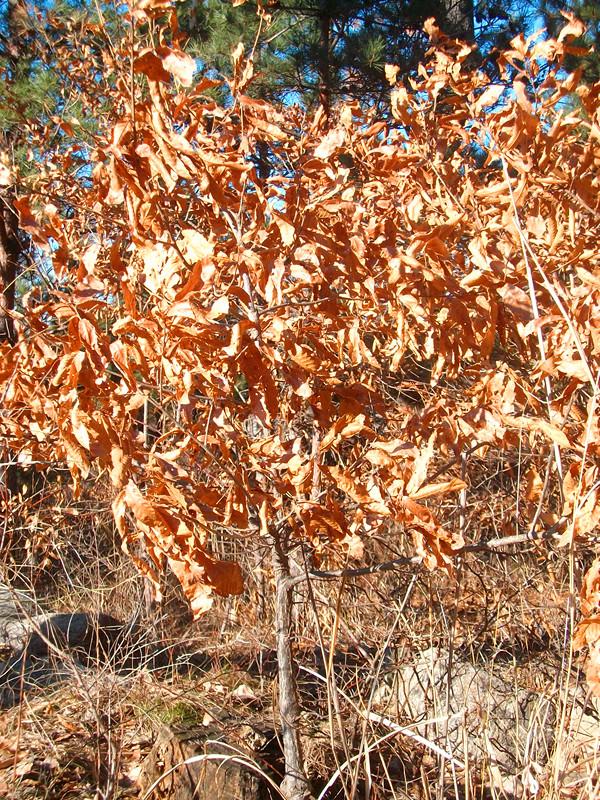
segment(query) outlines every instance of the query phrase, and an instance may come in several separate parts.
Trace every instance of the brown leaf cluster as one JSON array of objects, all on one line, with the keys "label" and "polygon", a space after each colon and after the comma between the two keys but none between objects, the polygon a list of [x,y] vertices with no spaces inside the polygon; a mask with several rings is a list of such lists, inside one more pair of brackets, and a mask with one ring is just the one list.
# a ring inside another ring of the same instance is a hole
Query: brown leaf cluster
[{"label": "brown leaf cluster", "polygon": [[[142,0],[133,9],[134,53],[129,31],[102,56],[102,90],[111,102],[91,145],[81,142],[49,151],[36,180],[18,198],[20,221],[52,269],[53,285],[29,291],[16,318],[20,340],[4,347],[0,364],[1,434],[22,462],[67,463],[75,486],[105,471],[114,486],[115,521],[131,554],[154,581],[167,564],[179,578],[196,614],[210,606],[212,596],[242,591],[241,570],[211,554],[211,536],[216,529],[243,543],[282,530],[309,543],[317,560],[334,544],[359,557],[365,537],[392,524],[404,526],[427,565],[449,566],[464,543],[463,532],[442,520],[429,499],[468,488],[458,475],[435,473],[439,464],[479,446],[530,454],[518,525],[558,524],[565,543],[598,535],[598,455],[597,395],[600,360],[599,193],[600,86],[577,86],[577,77],[559,72],[573,30],[537,44],[518,36],[501,60],[501,84],[466,66],[470,49],[439,35],[417,77],[401,82],[390,65],[390,113],[381,117],[355,103],[309,117],[298,106],[275,108],[244,93],[253,76],[252,64],[233,53],[232,103],[224,108],[209,96],[214,80],[194,77],[195,64],[179,47],[167,3]],[[423,386],[436,387],[411,404],[401,398],[415,369]],[[90,97],[98,95],[97,85],[80,73]],[[158,44],[147,38],[148,18]]]}]

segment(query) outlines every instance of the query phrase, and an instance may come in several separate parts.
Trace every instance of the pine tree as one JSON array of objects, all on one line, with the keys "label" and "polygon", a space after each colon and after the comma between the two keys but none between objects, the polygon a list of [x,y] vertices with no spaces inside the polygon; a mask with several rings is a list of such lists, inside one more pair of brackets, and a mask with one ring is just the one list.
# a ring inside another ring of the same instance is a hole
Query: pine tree
[{"label": "pine tree", "polygon": [[[60,61],[59,50],[66,48],[81,58],[84,45],[78,38],[77,20],[87,14],[85,0],[60,0],[54,3],[29,4],[23,0],[6,0],[0,7],[0,346],[14,344],[17,338],[13,317],[16,302],[23,289],[41,280],[31,268],[30,237],[18,227],[17,199],[29,177],[34,177],[42,160],[41,151],[46,147],[59,151],[69,142],[68,125],[64,127],[59,123],[67,110],[65,99],[74,97],[78,91],[70,75],[71,69],[57,68]],[[0,452],[0,503],[5,501],[16,493],[18,473],[15,465]],[[68,116],[75,119],[78,114],[77,103],[69,101]],[[46,141],[40,133],[51,128],[52,123],[55,134]],[[88,119],[79,127],[78,138],[92,123]],[[32,145],[32,131],[37,131],[37,145]]]},{"label": "pine tree", "polygon": [[576,48],[581,48],[581,52],[572,52],[565,61],[565,67],[570,70],[581,69],[581,79],[587,83],[593,83],[600,80],[600,6],[596,3],[583,0],[540,0],[539,10],[550,33],[554,36],[567,21],[561,11],[569,12],[573,14],[585,24],[587,30],[584,35],[571,44]]},{"label": "pine tree", "polygon": [[326,107],[339,98],[369,103],[385,102],[390,88],[385,76],[385,63],[397,64],[404,75],[410,74],[422,60],[429,43],[421,27],[427,18],[434,17],[448,34],[470,42],[477,40],[485,57],[497,43],[505,43],[523,28],[524,12],[536,10],[532,2],[513,4],[507,11],[502,4],[481,0],[395,0],[283,0],[262,4],[268,15],[257,17],[254,1],[235,7],[229,0],[189,0],[180,7],[180,24],[190,37],[190,51],[200,58],[206,71],[228,74],[230,70],[230,54],[239,41],[243,41],[247,54],[253,53],[256,70],[261,73],[253,82],[251,90],[255,95],[275,101],[299,102],[309,108],[319,104]]},{"label": "pine tree", "polygon": [[102,13],[102,24],[110,25],[109,10],[103,13],[88,7],[87,0],[58,0],[52,3],[29,4],[23,0],[7,0],[3,9],[0,5],[0,163],[3,177],[0,183],[0,341],[14,341],[14,329],[10,314],[14,307],[16,285],[20,269],[27,263],[28,237],[19,231],[17,215],[14,208],[15,180],[22,181],[36,172],[39,154],[31,153],[31,134],[34,129],[40,130],[52,121],[56,132],[52,140],[47,142],[49,147],[64,147],[69,140],[68,129],[58,124],[65,114],[72,120],[79,119],[84,130],[92,124],[81,105],[81,101],[72,98],[83,97],[69,71],[57,67],[66,50],[80,61],[85,48],[90,47],[89,26],[83,42],[79,23],[97,13]]}]

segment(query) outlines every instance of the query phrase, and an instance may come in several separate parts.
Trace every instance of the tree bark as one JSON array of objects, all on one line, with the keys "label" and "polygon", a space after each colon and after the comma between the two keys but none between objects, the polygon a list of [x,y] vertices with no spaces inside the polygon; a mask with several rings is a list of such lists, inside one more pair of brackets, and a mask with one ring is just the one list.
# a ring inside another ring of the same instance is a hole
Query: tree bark
[{"label": "tree bark", "polygon": [[[13,204],[13,191],[9,188],[0,192],[0,344],[5,341],[13,343],[15,339],[14,325],[9,313],[14,309],[15,293],[15,283],[22,246],[18,234],[18,220]],[[19,33],[19,15],[21,11],[20,0],[8,0],[6,13],[7,49],[6,55],[10,66],[10,73],[14,76],[22,56]],[[0,145],[3,149],[10,150],[7,146],[18,137],[18,129],[14,127],[6,132]]]},{"label": "tree bark", "polygon": [[444,32],[450,36],[472,43],[475,39],[474,28],[474,4],[473,0],[443,0],[445,12],[445,19]]},{"label": "tree bark", "polygon": [[319,18],[319,57],[318,66],[319,88],[319,101],[324,111],[326,117],[329,116],[331,104],[331,75],[330,52],[331,16],[327,8],[328,4],[326,0],[321,5],[321,12]]},{"label": "tree bark", "polygon": [[[14,344],[16,337],[14,323],[10,313],[14,309],[15,297],[15,284],[18,271],[19,258],[22,252],[22,245],[18,233],[18,220],[13,203],[13,190],[9,187],[0,192],[0,346],[5,343]],[[11,74],[15,74],[22,52],[20,47],[19,26],[20,0],[8,0],[6,13],[7,53]],[[17,488],[17,472],[7,449],[3,448],[0,452],[0,503],[6,508]],[[0,142],[0,146],[4,147],[17,139],[19,134],[18,129],[14,127],[8,131]]]},{"label": "tree bark", "polygon": [[[17,219],[13,209],[11,193],[8,191],[0,193],[0,347],[5,343],[13,344],[16,338],[14,324],[10,314],[14,307],[17,264],[21,246],[17,234]],[[7,519],[10,500],[18,491],[18,477],[16,464],[9,449],[0,440],[0,509]],[[10,537],[0,533],[2,548],[12,544]]]},{"label": "tree bark", "polygon": [[292,633],[292,589],[289,560],[284,544],[275,533],[272,554],[276,593],[275,618],[278,671],[278,688],[279,710],[285,769],[285,775],[281,785],[281,791],[288,800],[303,800],[309,795],[309,786],[304,767],[299,730],[300,711],[297,690],[297,681],[291,643]]},{"label": "tree bark", "polygon": [[4,191],[0,195],[0,343],[7,341],[12,344],[15,340],[15,334],[14,325],[9,313],[14,309],[15,295],[15,283],[21,246],[18,236],[18,227],[16,214],[13,207],[11,191]]}]

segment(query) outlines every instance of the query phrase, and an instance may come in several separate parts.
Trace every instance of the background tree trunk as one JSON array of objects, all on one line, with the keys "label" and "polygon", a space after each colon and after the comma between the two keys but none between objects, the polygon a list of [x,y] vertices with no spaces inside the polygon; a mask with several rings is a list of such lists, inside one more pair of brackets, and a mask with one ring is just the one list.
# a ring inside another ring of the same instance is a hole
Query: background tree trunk
[{"label": "background tree trunk", "polygon": [[11,343],[15,342],[15,334],[13,321],[8,313],[14,309],[15,295],[15,283],[21,246],[18,236],[17,218],[13,207],[11,190],[6,190],[0,194],[0,337],[0,343],[7,341]]},{"label": "background tree trunk", "polygon": [[[18,234],[18,220],[13,203],[14,191],[9,187],[0,192],[0,345],[6,342],[13,344],[16,338],[14,323],[10,315],[15,303],[15,285],[22,248],[22,244]],[[10,73],[15,76],[21,56],[18,16],[21,8],[19,0],[8,0],[6,14],[6,27],[7,35],[5,47]],[[17,489],[17,472],[7,449],[0,449],[0,503],[7,504]],[[0,148],[10,153],[12,149],[11,145],[18,136],[18,129],[14,126],[4,134],[0,143]]]},{"label": "background tree trunk", "polygon": [[319,81],[319,102],[323,108],[326,116],[329,115],[331,103],[331,82],[330,46],[331,16],[327,9],[327,1],[322,6],[321,14],[319,18],[319,59],[318,63]]},{"label": "background tree trunk", "polygon": [[474,4],[473,0],[443,0],[445,8],[445,19],[444,32],[449,35],[463,40],[469,42],[474,42],[475,38],[474,27]]},{"label": "background tree trunk", "polygon": [[[18,223],[13,204],[13,191],[9,188],[1,192],[0,197],[0,343],[7,340],[12,344],[15,338],[14,325],[8,313],[14,309],[16,275],[21,246],[18,234]],[[20,57],[18,16],[20,12],[20,0],[8,0],[7,4],[6,19],[7,41],[5,45],[11,72],[14,79]],[[10,139],[16,135],[16,131],[9,130],[4,136],[0,146],[6,151],[10,151]]]}]

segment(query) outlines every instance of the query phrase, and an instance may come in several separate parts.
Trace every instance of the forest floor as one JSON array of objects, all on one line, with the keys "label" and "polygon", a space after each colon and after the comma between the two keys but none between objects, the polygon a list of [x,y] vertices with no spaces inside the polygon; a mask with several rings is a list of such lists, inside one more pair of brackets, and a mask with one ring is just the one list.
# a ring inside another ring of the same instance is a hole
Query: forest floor
[{"label": "forest floor", "polygon": [[[512,552],[466,556],[451,575],[409,567],[350,580],[313,581],[298,585],[295,622],[303,750],[315,798],[500,798],[523,797],[593,800],[600,790],[600,709],[588,694],[579,665],[569,646],[571,562],[565,553],[533,544]],[[193,622],[178,589],[169,583],[162,606],[142,624],[157,644],[172,653],[172,667],[120,671],[108,662],[83,668],[74,664],[69,680],[24,695],[20,703],[0,715],[0,796],[17,798],[192,798],[196,784],[203,785],[196,797],[249,799],[271,796],[265,787],[281,779],[281,754],[278,739],[272,597],[268,567],[257,559],[245,595],[220,601],[200,622]],[[82,559],[69,548],[47,568],[37,599],[47,611],[101,610],[125,621],[139,612],[143,587],[126,558],[104,540],[102,558]],[[391,546],[402,551],[401,534],[391,534],[384,548],[375,541],[368,558],[381,562]],[[262,779],[247,783],[240,777],[248,768]],[[191,764],[168,771],[191,757]]]}]

